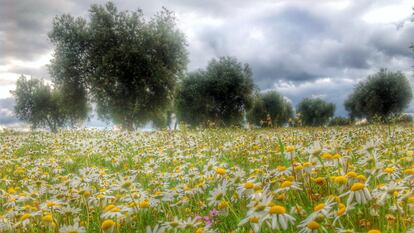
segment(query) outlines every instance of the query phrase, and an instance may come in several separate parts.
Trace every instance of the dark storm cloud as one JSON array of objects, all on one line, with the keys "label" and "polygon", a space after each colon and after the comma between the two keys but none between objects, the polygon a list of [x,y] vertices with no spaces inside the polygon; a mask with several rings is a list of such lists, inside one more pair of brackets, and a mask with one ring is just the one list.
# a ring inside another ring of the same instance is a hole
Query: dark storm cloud
[{"label": "dark storm cloud", "polygon": [[377,50],[389,56],[398,56],[413,57],[412,49],[409,49],[410,44],[414,42],[413,37],[414,28],[414,24],[409,20],[405,20],[403,24],[390,24],[380,28],[378,30],[374,31],[369,41]]},{"label": "dark storm cloud", "polygon": [[57,14],[61,14],[68,5],[68,4],[63,1],[56,0],[51,1],[45,0],[28,0],[24,1],[6,0],[0,0],[0,19],[1,45],[0,49],[2,58],[6,58],[24,60],[28,60],[30,61],[49,51],[50,47],[47,36],[47,33],[50,28],[52,18]]},{"label": "dark storm cloud", "polygon": [[300,69],[300,67],[288,66],[290,65],[286,64],[290,62],[286,61],[281,61],[277,62],[276,60],[274,64],[264,64],[260,62],[252,61],[248,63],[251,65],[254,75],[256,83],[261,89],[265,89],[271,87],[275,84],[275,80],[287,80],[291,82],[295,82],[299,83],[304,81],[315,80],[321,76],[317,74],[312,74]]}]

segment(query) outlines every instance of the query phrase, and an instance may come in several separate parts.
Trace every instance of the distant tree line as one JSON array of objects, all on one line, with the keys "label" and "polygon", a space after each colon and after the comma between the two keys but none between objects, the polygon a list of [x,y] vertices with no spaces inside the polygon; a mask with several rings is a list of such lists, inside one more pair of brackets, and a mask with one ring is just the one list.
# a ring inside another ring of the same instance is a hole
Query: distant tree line
[{"label": "distant tree line", "polygon": [[89,18],[75,17],[66,14],[55,17],[49,37],[55,49],[49,68],[49,72],[52,78],[51,83],[22,76],[17,82],[16,89],[12,92],[16,99],[15,113],[18,118],[31,124],[33,128],[43,127],[55,132],[61,127],[74,127],[86,121],[94,105],[100,119],[111,121],[126,130],[133,130],[149,122],[160,128],[170,126],[173,113],[177,118],[177,122],[188,124],[193,127],[214,125],[219,127],[240,126],[247,124],[257,127],[274,127],[286,125],[299,126],[345,125],[358,118],[366,118],[371,121],[377,117],[387,118],[398,115],[407,107],[412,98],[412,90],[406,77],[400,72],[393,72],[382,70],[359,83],[344,104],[351,118],[334,117],[335,105],[318,98],[305,98],[298,105],[295,111],[290,101],[276,91],[261,92],[254,84],[252,77],[253,73],[248,64],[242,64],[234,57],[221,57],[210,61],[205,69],[201,69],[187,74],[186,67],[188,60],[185,36],[178,30],[173,13],[164,8],[149,20],[145,18],[141,10],[135,11],[118,11],[115,5],[110,2],[105,5],[92,5],[89,11]]}]

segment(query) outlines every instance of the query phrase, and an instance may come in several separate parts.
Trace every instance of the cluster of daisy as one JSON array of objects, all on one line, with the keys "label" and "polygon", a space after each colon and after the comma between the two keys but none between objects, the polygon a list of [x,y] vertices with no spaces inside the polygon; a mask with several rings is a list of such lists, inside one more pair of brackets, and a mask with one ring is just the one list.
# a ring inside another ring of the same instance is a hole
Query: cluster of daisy
[{"label": "cluster of daisy", "polygon": [[0,232],[54,232],[65,233],[100,232],[107,233],[130,232],[162,233],[171,232],[293,232],[306,233],[329,232],[414,232],[414,139],[414,126],[379,126],[360,127],[262,130],[222,129],[144,132],[123,132],[88,130],[62,131],[57,134],[0,132]]}]

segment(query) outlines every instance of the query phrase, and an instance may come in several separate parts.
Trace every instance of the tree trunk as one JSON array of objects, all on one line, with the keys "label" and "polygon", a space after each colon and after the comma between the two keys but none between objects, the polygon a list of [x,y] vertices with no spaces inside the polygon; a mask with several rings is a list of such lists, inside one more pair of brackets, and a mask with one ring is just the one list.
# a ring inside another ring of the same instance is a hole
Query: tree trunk
[{"label": "tree trunk", "polygon": [[124,122],[122,124],[122,130],[130,131],[134,131],[134,125],[132,117],[130,117],[126,116]]},{"label": "tree trunk", "polygon": [[55,134],[57,133],[57,129],[56,124],[52,123],[54,122],[52,121],[48,118],[46,118],[46,120],[48,124],[50,131]]}]

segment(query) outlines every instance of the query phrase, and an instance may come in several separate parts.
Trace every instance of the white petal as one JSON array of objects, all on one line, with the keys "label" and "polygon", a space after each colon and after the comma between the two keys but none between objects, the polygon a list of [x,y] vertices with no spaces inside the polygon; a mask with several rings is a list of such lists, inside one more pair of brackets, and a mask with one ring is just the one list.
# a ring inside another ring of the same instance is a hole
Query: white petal
[{"label": "white petal", "polygon": [[355,197],[357,202],[360,203],[361,203],[361,194],[358,190],[356,193],[355,191]]},{"label": "white petal", "polygon": [[280,215],[279,218],[279,222],[282,227],[283,230],[286,230],[287,228],[287,222],[284,216],[282,215]]},{"label": "white petal", "polygon": [[274,229],[278,230],[277,218],[278,217],[274,216],[272,218],[272,229]]},{"label": "white petal", "polygon": [[368,189],[364,189],[364,192],[366,197],[368,201],[372,199],[370,192],[369,193]]},{"label": "white petal", "polygon": [[347,206],[348,206],[352,203],[354,196],[354,192],[351,192],[348,198],[347,202]]}]

